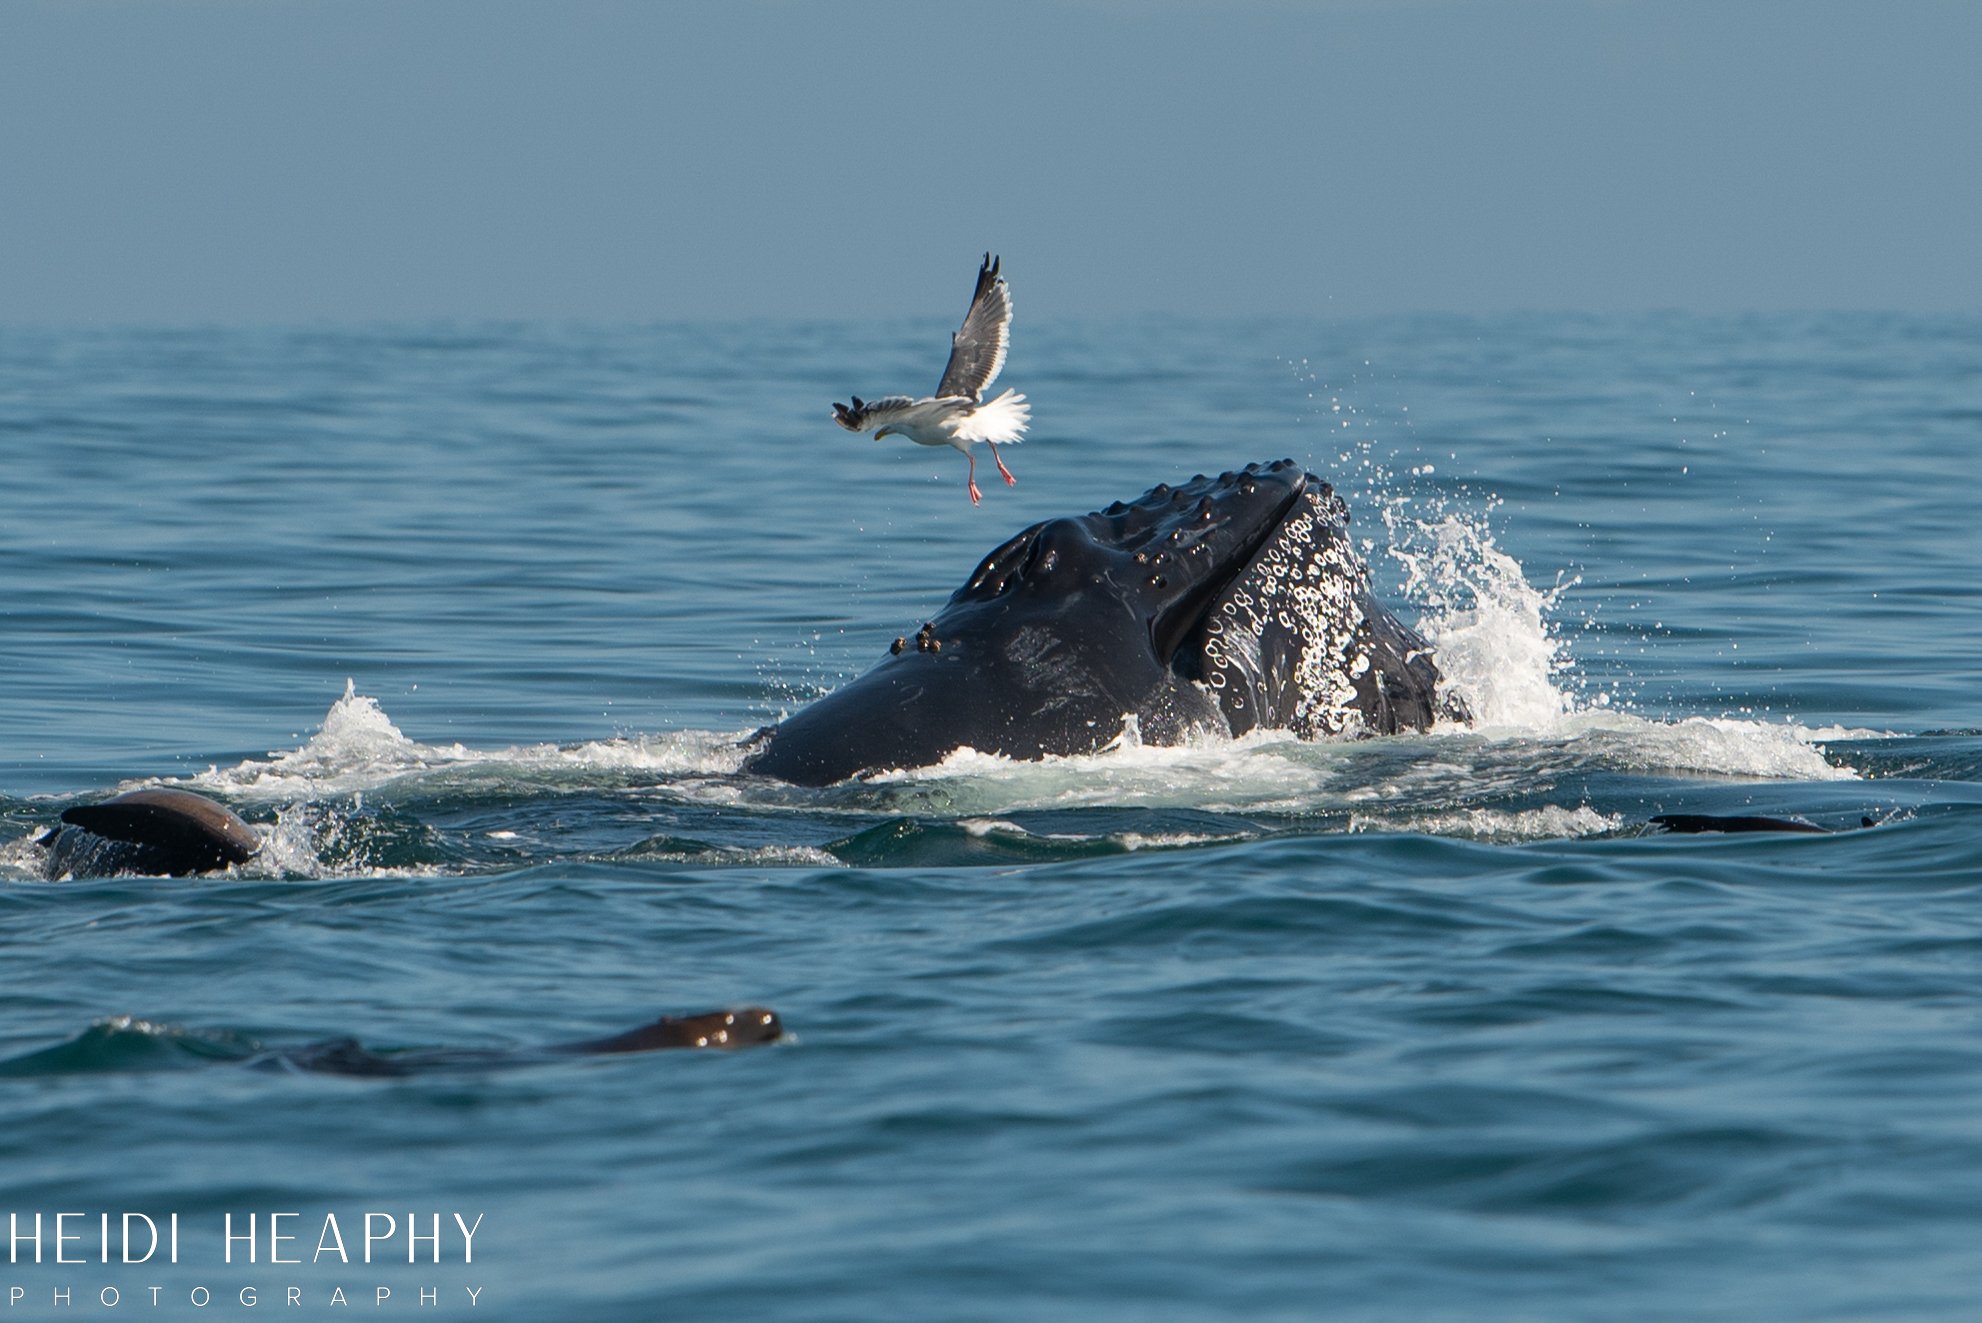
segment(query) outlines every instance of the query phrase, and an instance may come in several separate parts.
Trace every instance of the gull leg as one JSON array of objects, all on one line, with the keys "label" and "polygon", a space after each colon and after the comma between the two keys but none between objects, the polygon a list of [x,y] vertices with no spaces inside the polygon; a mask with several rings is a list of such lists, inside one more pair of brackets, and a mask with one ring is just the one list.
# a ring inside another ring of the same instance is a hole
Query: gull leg
[{"label": "gull leg", "polygon": [[1015,478],[1003,463],[994,443],[987,441],[986,443],[989,447],[1000,472],[1008,486],[1017,484]]},{"label": "gull leg", "polygon": [[967,478],[968,491],[971,502],[974,506],[981,502],[981,492],[974,480],[974,456],[967,451],[966,456],[969,463]]}]

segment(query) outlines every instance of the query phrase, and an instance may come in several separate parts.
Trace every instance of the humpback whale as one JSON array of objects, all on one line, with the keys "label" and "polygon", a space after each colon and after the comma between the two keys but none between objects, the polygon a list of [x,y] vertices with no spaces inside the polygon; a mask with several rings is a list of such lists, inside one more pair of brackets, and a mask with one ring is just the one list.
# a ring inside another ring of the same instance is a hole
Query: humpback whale
[{"label": "humpback whale", "polygon": [[826,785],[863,773],[930,765],[963,747],[1019,759],[1097,752],[1132,732],[1146,744],[1176,744],[1200,734],[1237,735],[1256,728],[1289,729],[1307,738],[1426,729],[1439,717],[1464,715],[1445,694],[1427,643],[1372,597],[1369,567],[1349,538],[1347,506],[1326,482],[1285,459],[1152,490],[1090,514],[1036,523],[990,553],[936,616],[867,672],[754,737],[743,770],[802,785]]}]

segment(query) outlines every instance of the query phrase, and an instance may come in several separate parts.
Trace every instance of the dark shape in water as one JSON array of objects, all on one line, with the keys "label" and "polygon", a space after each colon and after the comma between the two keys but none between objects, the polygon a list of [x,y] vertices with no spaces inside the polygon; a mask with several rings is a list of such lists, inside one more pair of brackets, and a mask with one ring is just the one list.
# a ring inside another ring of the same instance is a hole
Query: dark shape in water
[{"label": "dark shape in water", "polygon": [[902,639],[876,667],[760,735],[745,770],[799,784],[824,785],[864,772],[931,765],[962,746],[1019,759],[1097,752],[1123,736],[1128,715],[1146,744],[1176,744],[1200,732],[1235,736],[1257,727],[1292,730],[1306,737],[1427,729],[1437,717],[1464,715],[1438,688],[1441,678],[1425,641],[1382,607],[1369,592],[1369,568],[1349,539],[1347,508],[1326,483],[1285,459],[1172,487],[1160,484],[1132,503],[1033,525],[990,554],[909,647]]},{"label": "dark shape in water", "polygon": [[[1690,834],[1715,833],[1790,833],[1827,834],[1831,830],[1803,820],[1749,815],[1714,815],[1674,813],[1654,815],[1649,823],[1671,833]],[[1873,826],[1871,819],[1865,819],[1864,826]]]},{"label": "dark shape in water", "polygon": [[367,1048],[355,1038],[341,1038],[299,1048],[273,1051],[255,1059],[256,1066],[360,1077],[400,1077],[426,1073],[494,1069],[545,1063],[562,1057],[638,1053],[669,1049],[731,1050],[773,1042],[783,1037],[783,1025],[773,1010],[755,1007],[674,1017],[665,1015],[647,1025],[610,1037],[525,1049],[430,1049],[380,1052]]},{"label": "dark shape in water", "polygon": [[48,878],[125,875],[182,876],[221,870],[253,858],[262,844],[250,827],[228,808],[204,796],[178,789],[157,788],[128,792],[98,804],[75,806],[61,813],[61,825],[38,840],[48,851],[42,870]]},{"label": "dark shape in water", "polygon": [[100,1021],[75,1039],[0,1061],[0,1077],[16,1078],[36,1076],[144,1072],[231,1063],[267,1069],[366,1077],[402,1077],[420,1074],[481,1071],[549,1063],[580,1056],[640,1053],[668,1049],[729,1050],[773,1042],[784,1036],[780,1019],[769,1009],[755,1007],[667,1017],[611,1037],[524,1048],[442,1048],[374,1050],[347,1036],[295,1048],[271,1048],[237,1033],[185,1030],[126,1017]]}]

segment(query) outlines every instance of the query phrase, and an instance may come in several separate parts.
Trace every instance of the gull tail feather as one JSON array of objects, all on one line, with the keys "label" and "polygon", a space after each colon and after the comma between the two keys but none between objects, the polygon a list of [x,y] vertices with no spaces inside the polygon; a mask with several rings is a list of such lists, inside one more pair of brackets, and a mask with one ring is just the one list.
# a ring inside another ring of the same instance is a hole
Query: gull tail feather
[{"label": "gull tail feather", "polygon": [[955,430],[958,439],[967,442],[985,441],[997,444],[1017,444],[1029,425],[1030,408],[1024,395],[1008,389],[994,399],[979,406]]}]

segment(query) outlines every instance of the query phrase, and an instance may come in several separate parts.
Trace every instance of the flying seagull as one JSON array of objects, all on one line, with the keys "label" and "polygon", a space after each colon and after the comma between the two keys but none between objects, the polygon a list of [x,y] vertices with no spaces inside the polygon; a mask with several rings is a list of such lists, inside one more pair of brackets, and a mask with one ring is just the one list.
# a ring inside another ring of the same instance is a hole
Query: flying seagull
[{"label": "flying seagull", "polygon": [[851,407],[833,403],[835,421],[854,433],[875,429],[876,439],[897,433],[922,446],[952,446],[969,460],[968,491],[973,506],[981,501],[981,492],[974,480],[974,458],[970,447],[979,440],[987,444],[1007,485],[1017,482],[997,453],[997,443],[1018,443],[1029,424],[1029,408],[1025,396],[1009,389],[987,403],[983,393],[1003,367],[1007,354],[1013,307],[1008,285],[999,273],[999,260],[986,252],[969,309],[959,330],[952,335],[952,352],[935,394],[924,398],[894,395],[867,402],[853,396]]}]

